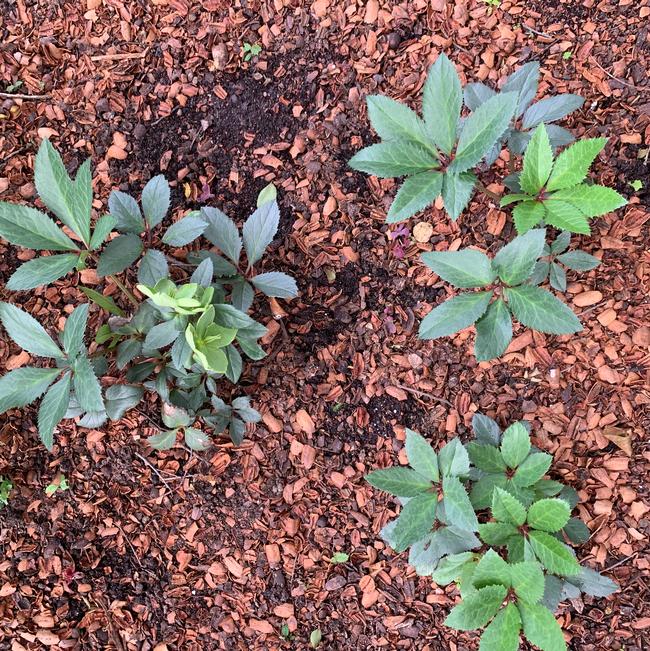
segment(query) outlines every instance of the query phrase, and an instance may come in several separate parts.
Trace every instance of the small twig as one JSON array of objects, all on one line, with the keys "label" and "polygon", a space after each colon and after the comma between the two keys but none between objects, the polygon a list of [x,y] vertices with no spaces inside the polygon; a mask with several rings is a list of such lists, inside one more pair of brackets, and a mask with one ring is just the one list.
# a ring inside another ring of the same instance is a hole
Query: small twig
[{"label": "small twig", "polygon": [[536,35],[553,40],[557,40],[553,36],[543,32],[538,31],[524,23],[522,23],[522,27]]},{"label": "small twig", "polygon": [[121,281],[119,281],[115,275],[108,275],[109,279],[113,281],[117,287],[121,290],[131,303],[138,307],[139,307],[140,303],[137,299],[128,289]]},{"label": "small twig", "polygon": [[145,464],[149,466],[158,477],[163,483],[170,493],[173,493],[174,491],[167,481],[155,467],[143,456],[136,452],[136,456],[142,460]]},{"label": "small twig", "polygon": [[120,53],[99,55],[95,55],[90,57],[91,61],[98,61],[125,60],[140,59],[146,57],[148,52],[148,48],[142,52],[138,53]]},{"label": "small twig", "polygon": [[0,98],[7,99],[18,99],[28,101],[38,101],[48,99],[50,98],[50,95],[35,95],[14,93],[0,92]]},{"label": "small twig", "polygon": [[454,407],[450,402],[443,398],[439,397],[427,392],[425,392],[398,384],[393,385],[407,392],[411,393],[420,397],[427,397],[434,400],[444,404],[452,408]]},{"label": "small twig", "polygon": [[623,564],[630,560],[638,555],[638,551],[624,558],[620,561],[608,567],[606,567],[604,571],[610,571]]},{"label": "small twig", "polygon": [[625,81],[615,76],[609,72],[591,55],[590,60],[594,62],[598,68],[599,68],[612,79],[621,84],[637,91],[645,92],[649,92],[650,88],[646,87],[639,87],[635,85]]}]

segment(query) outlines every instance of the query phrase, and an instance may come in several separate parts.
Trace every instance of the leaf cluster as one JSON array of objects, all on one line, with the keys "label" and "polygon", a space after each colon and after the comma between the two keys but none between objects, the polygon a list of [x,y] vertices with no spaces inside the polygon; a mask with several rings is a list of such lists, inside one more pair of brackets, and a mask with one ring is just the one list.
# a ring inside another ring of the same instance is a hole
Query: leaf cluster
[{"label": "leaf cluster", "polygon": [[553,613],[562,599],[578,597],[581,592],[605,597],[618,589],[615,583],[587,567],[581,566],[568,542],[579,543],[588,540],[589,531],[579,518],[570,518],[577,501],[576,491],[546,477],[553,457],[532,447],[527,423],[515,423],[502,432],[495,421],[477,413],[473,422],[475,439],[464,447],[457,438],[448,443],[437,453],[421,435],[407,429],[405,446],[409,465],[373,471],[365,477],[371,485],[398,497],[402,505],[399,516],[382,529],[382,537],[397,553],[409,548],[409,562],[421,576],[429,576],[440,585],[457,582],[462,599],[450,612],[445,623],[455,629],[470,630],[485,628],[480,645],[481,651],[517,651],[521,633],[532,643],[547,651],[561,651],[566,649],[562,631]]},{"label": "leaf cluster", "polygon": [[568,306],[547,290],[537,286],[541,274],[540,261],[546,250],[546,233],[544,229],[533,229],[517,237],[498,251],[492,260],[482,252],[472,249],[456,251],[435,251],[422,254],[422,261],[445,281],[458,288],[483,290],[459,294],[431,310],[420,323],[419,336],[424,339],[433,339],[452,334],[476,323],[475,356],[480,361],[493,359],[503,354],[512,339],[512,315],[525,326],[548,334],[570,334],[582,329],[581,323]]}]

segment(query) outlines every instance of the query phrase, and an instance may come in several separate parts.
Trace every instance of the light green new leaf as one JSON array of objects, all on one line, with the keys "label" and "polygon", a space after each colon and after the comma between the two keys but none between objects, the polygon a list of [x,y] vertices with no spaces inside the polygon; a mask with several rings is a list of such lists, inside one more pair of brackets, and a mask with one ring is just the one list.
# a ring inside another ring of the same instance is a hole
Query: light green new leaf
[{"label": "light green new leaf", "polygon": [[419,142],[431,151],[435,152],[423,121],[407,106],[388,97],[379,95],[369,95],[367,99],[368,114],[372,127],[383,140],[409,140]]},{"label": "light green new leaf", "polygon": [[53,446],[53,433],[56,426],[63,418],[68,408],[70,400],[70,390],[71,378],[70,373],[66,373],[60,380],[51,386],[43,398],[38,413],[38,431],[40,439],[48,450],[51,451]]},{"label": "light green new leaf", "polygon": [[443,179],[442,194],[445,209],[453,221],[456,221],[468,204],[472,196],[477,179],[476,175],[471,172],[465,172],[458,174],[446,172]]},{"label": "light green new leaf", "polygon": [[517,651],[519,647],[521,620],[517,607],[512,603],[508,603],[505,608],[501,609],[483,633],[480,640],[479,651]]},{"label": "light green new leaf", "polygon": [[32,402],[41,396],[60,373],[60,369],[54,368],[43,368],[23,367],[11,371],[0,378],[0,414],[12,409],[22,407]]},{"label": "light green new leaf", "polygon": [[453,173],[463,172],[475,166],[490,150],[507,129],[517,107],[518,95],[514,92],[501,93],[492,97],[479,106],[465,121],[459,140],[455,156],[448,170]]},{"label": "light green new leaf", "polygon": [[509,287],[505,291],[509,306],[514,315],[523,325],[547,334],[570,334],[582,330],[582,325],[570,308],[548,291],[534,286]]},{"label": "light green new leaf", "polygon": [[78,250],[79,246],[72,241],[48,216],[31,207],[5,202],[0,202],[0,236],[12,244],[23,247],[38,250],[63,251]]},{"label": "light green new leaf", "polygon": [[424,437],[410,429],[406,428],[406,434],[405,449],[410,466],[419,474],[434,482],[438,482],[439,478],[438,461],[436,453]]},{"label": "light green new leaf", "polygon": [[578,141],[560,153],[556,160],[546,187],[548,191],[558,190],[575,186],[584,180],[593,161],[605,146],[607,138],[592,138]]},{"label": "light green new leaf", "polygon": [[99,218],[96,223],[90,242],[90,250],[97,250],[105,241],[110,233],[117,224],[116,218],[110,214],[106,214]]},{"label": "light green new leaf", "polygon": [[534,529],[550,532],[555,532],[559,531],[566,525],[569,520],[571,510],[568,503],[561,499],[553,498],[546,498],[538,501],[531,505],[528,512],[527,523]]},{"label": "light green new leaf", "polygon": [[441,53],[434,64],[430,67],[423,90],[422,107],[427,129],[436,145],[440,149],[445,153],[450,154],[456,141],[456,134],[463,98],[461,82],[454,66],[445,54]]},{"label": "light green new leaf", "polygon": [[374,487],[399,497],[413,497],[432,488],[433,484],[428,479],[412,469],[397,466],[386,469],[382,469],[370,472],[364,478]]},{"label": "light green new leaf", "polygon": [[510,313],[503,299],[498,299],[490,304],[484,316],[476,322],[476,337],[474,349],[474,353],[478,361],[487,361],[501,356],[506,350],[512,339],[513,333]]},{"label": "light green new leaf", "polygon": [[51,358],[64,358],[65,355],[45,330],[31,315],[15,306],[8,303],[0,303],[0,320],[15,343],[28,352],[39,356]]},{"label": "light green new leaf", "polygon": [[83,340],[86,328],[88,315],[88,303],[78,306],[70,315],[67,319],[64,327],[63,336],[63,347],[69,358],[74,358],[83,346]]},{"label": "light green new leaf", "polygon": [[453,476],[444,476],[442,481],[445,513],[447,523],[466,531],[478,531],[479,524],[475,513],[465,488],[458,478]]},{"label": "light green new leaf", "polygon": [[441,475],[446,476],[466,477],[470,471],[469,454],[458,438],[454,438],[442,447],[438,455],[438,462]]},{"label": "light green new leaf", "polygon": [[532,530],[528,532],[530,544],[536,556],[547,571],[556,574],[564,576],[572,576],[580,573],[581,568],[574,556],[568,547],[556,538],[543,531]]},{"label": "light green new leaf", "polygon": [[518,234],[522,235],[541,222],[546,217],[546,211],[543,203],[539,201],[527,200],[516,205],[513,211],[513,217],[516,229]]},{"label": "light green new leaf", "polygon": [[416,142],[397,140],[399,141],[386,141],[366,147],[358,152],[349,162],[350,167],[381,178],[389,178],[415,174],[435,168],[439,166],[439,162],[432,152]]},{"label": "light green new leaf", "polygon": [[256,206],[259,207],[267,203],[277,200],[277,189],[274,184],[270,181],[259,193],[256,202]]},{"label": "light green new leaf", "polygon": [[453,334],[475,323],[486,311],[492,297],[493,291],[461,294],[450,299],[431,310],[422,320],[419,330],[419,338],[424,339],[434,339]]},{"label": "light green new leaf", "polygon": [[555,193],[543,202],[545,213],[544,218],[547,223],[559,229],[569,231],[574,233],[589,234],[590,232],[589,219],[574,204],[564,201],[555,198]]},{"label": "light green new leaf", "polygon": [[170,190],[168,182],[163,175],[157,175],[149,180],[143,189],[141,198],[144,215],[148,225],[151,229],[162,222],[169,208],[170,202]]},{"label": "light green new leaf", "polygon": [[453,608],[445,620],[445,625],[458,630],[471,630],[485,626],[499,609],[508,591],[504,586],[494,585],[482,588],[471,594]]},{"label": "light green new leaf", "polygon": [[509,468],[513,469],[519,466],[528,455],[531,448],[530,436],[526,428],[521,422],[516,422],[509,426],[503,434],[501,445],[501,451],[504,460]]},{"label": "light green new leaf", "polygon": [[553,164],[553,152],[545,126],[542,122],[536,129],[526,149],[524,157],[523,168],[520,178],[520,184],[523,190],[530,195],[536,195],[545,185],[550,175]]},{"label": "light green new leaf", "polygon": [[459,288],[472,288],[483,287],[493,282],[496,276],[492,268],[490,259],[482,252],[472,249],[464,249],[459,251],[436,251],[423,253],[421,257],[423,262],[444,280]]},{"label": "light green new leaf", "polygon": [[387,223],[394,223],[405,220],[433,203],[440,194],[442,187],[443,174],[435,171],[428,171],[416,174],[405,179],[398,191],[390,207],[387,217]]},{"label": "light green new leaf", "polygon": [[184,246],[198,238],[207,228],[207,223],[199,217],[193,214],[189,214],[178,221],[169,226],[162,239],[162,241],[170,246],[179,247]]},{"label": "light green new leaf", "polygon": [[514,525],[518,527],[523,525],[526,520],[526,510],[523,504],[508,492],[496,486],[493,493],[491,511],[495,520]]},{"label": "light green new leaf", "polygon": [[422,539],[430,533],[435,520],[438,502],[438,496],[434,493],[426,492],[418,495],[409,500],[403,507],[395,523],[392,533],[392,545],[396,552],[400,553],[417,541]]},{"label": "light green new leaf", "polygon": [[493,267],[503,282],[509,285],[518,285],[525,281],[531,275],[537,259],[541,256],[544,249],[546,232],[544,228],[530,230],[523,235],[518,236],[498,251],[493,260]]},{"label": "light green new leaf", "polygon": [[120,273],[133,264],[140,255],[143,249],[143,245],[139,236],[134,233],[128,233],[119,236],[109,242],[101,254],[97,266],[97,273],[101,276],[105,276]]},{"label": "light green new leaf", "polygon": [[41,285],[49,284],[62,277],[74,269],[79,259],[78,254],[58,254],[60,255],[43,256],[30,260],[21,265],[12,275],[7,283],[7,289],[14,291],[19,291],[31,289]]},{"label": "light green new leaf", "polygon": [[544,593],[545,581],[543,571],[541,565],[536,561],[526,561],[510,565],[511,582],[518,599],[527,603],[532,604],[539,602],[542,598]]},{"label": "light green new leaf", "polygon": [[579,212],[587,217],[594,217],[611,212],[627,204],[627,200],[621,195],[613,189],[608,187],[597,185],[580,184],[564,190],[560,190],[552,194],[552,200],[558,199],[571,204],[579,210]]},{"label": "light green new leaf", "polygon": [[511,583],[510,568],[504,559],[496,553],[493,549],[489,549],[480,559],[475,569],[471,579],[474,586],[479,589],[488,585],[502,585],[508,589]]},{"label": "light green new leaf", "polygon": [[101,387],[90,362],[86,355],[79,355],[75,361],[73,367],[73,380],[75,396],[82,409],[87,412],[104,412],[104,404],[101,393]]},{"label": "light green new leaf", "polygon": [[524,603],[518,603],[518,607],[523,624],[524,635],[529,641],[543,651],[566,651],[566,645],[562,631],[560,626],[550,610],[539,604],[532,605]]},{"label": "light green new leaf", "polygon": [[513,483],[519,487],[526,487],[531,486],[541,479],[548,470],[552,461],[552,456],[546,453],[540,452],[536,452],[528,456],[518,467],[512,479]]},{"label": "light green new leaf", "polygon": [[90,225],[92,194],[89,159],[80,167],[75,182],[71,180],[60,156],[47,138],[40,145],[35,161],[34,178],[37,191],[44,204],[67,226],[81,238],[87,246],[90,242]]},{"label": "light green new leaf", "polygon": [[499,201],[500,207],[505,207],[513,203],[523,201],[528,201],[532,200],[531,196],[527,194],[519,193],[504,195]]}]

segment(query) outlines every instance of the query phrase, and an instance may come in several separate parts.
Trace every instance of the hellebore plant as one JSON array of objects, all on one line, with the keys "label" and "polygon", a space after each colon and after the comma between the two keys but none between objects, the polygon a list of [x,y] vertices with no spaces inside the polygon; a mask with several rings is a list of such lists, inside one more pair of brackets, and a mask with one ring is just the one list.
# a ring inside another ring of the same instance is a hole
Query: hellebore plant
[{"label": "hellebore plant", "polygon": [[421,435],[407,429],[405,447],[410,467],[399,466],[371,472],[365,477],[371,485],[398,497],[402,505],[399,516],[382,529],[382,537],[397,553],[409,549],[409,562],[420,576],[429,576],[441,586],[456,581],[462,599],[451,611],[445,621],[446,625],[459,630],[483,629],[480,651],[517,651],[521,635],[544,651],[566,651],[562,629],[553,614],[562,599],[578,597],[581,592],[605,598],[618,588],[613,581],[578,563],[574,551],[566,542],[580,543],[589,538],[589,530],[579,519],[569,517],[577,501],[577,493],[559,482],[545,477],[553,457],[532,447],[526,422],[515,423],[502,432],[495,421],[477,413],[473,421],[475,440],[464,446],[455,438],[436,452]]}]

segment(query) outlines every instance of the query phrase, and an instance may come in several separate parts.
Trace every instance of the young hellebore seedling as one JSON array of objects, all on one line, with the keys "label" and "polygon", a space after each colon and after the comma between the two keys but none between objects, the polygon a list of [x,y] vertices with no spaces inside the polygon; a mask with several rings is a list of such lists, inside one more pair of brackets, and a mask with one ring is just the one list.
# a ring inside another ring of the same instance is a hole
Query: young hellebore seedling
[{"label": "young hellebore seedling", "polygon": [[586,234],[590,233],[589,219],[612,211],[626,204],[626,199],[611,188],[585,182],[589,168],[596,157],[606,144],[606,138],[595,138],[578,141],[561,152],[555,160],[545,124],[540,124],[536,129],[525,152],[522,172],[517,179],[519,187],[516,193],[501,198],[501,207],[516,203],[513,213],[516,230],[521,234],[539,224],[547,224],[569,232]]},{"label": "young hellebore seedling", "polygon": [[[84,163],[73,182],[49,141],[43,141],[36,159],[36,186],[43,201],[88,249],[83,251],[48,216],[29,207],[0,202],[0,236],[22,246],[76,251],[62,256],[43,256],[19,268],[8,288],[29,289],[58,278],[90,259],[115,228],[119,234],[108,242],[97,258],[97,272],[110,278],[137,309],[129,316],[111,297],[90,288],[80,288],[91,300],[112,315],[96,334],[95,341],[106,349],[90,357],[83,341],[88,315],[88,304],[81,305],[68,316],[59,346],[29,314],[10,304],[0,303],[0,320],[13,340],[30,353],[55,360],[56,368],[25,367],[13,370],[0,379],[0,413],[27,405],[44,395],[39,409],[38,430],[45,447],[52,449],[54,428],[64,418],[80,417],[79,426],[99,427],[108,419],[117,420],[137,404],[148,390],[160,396],[161,418],[168,430],[149,439],[152,446],[165,449],[173,445],[181,429],[187,446],[198,451],[208,447],[208,435],[191,426],[198,419],[221,432],[227,427],[234,442],[241,443],[246,423],[260,420],[247,397],[236,398],[229,406],[219,396],[222,376],[237,384],[243,370],[242,353],[256,361],[266,356],[258,342],[268,329],[248,315],[257,290],[271,298],[290,298],[298,294],[295,280],[283,272],[258,272],[255,268],[277,232],[280,215],[273,184],[260,191],[257,208],[244,224],[241,235],[237,225],[217,208],[204,207],[173,222],[160,237],[156,230],[170,209],[170,188],[162,175],[147,182],[142,194],[142,212],[136,200],[121,191],[113,191],[109,198],[110,215],[101,216],[90,238],[92,197],[89,162]],[[188,251],[183,262],[151,245],[185,247],[203,235],[216,248]],[[138,288],[147,300],[142,301],[115,275],[129,270],[138,260]],[[125,370],[126,383],[111,384],[103,393],[98,377],[106,375],[113,359],[119,371]],[[66,265],[58,264],[65,255]]]},{"label": "young hellebore seedling", "polygon": [[582,330],[581,323],[568,306],[548,291],[529,283],[539,260],[545,249],[545,229],[533,229],[513,240],[499,251],[492,260],[482,252],[472,249],[456,251],[435,251],[422,254],[422,261],[444,280],[459,288],[481,289],[483,291],[462,293],[434,308],[422,321],[419,331],[420,339],[433,339],[453,334],[476,323],[475,357],[480,361],[490,360],[503,354],[512,339],[512,315],[525,326],[538,331],[551,334],[569,334]]},{"label": "young hellebore seedling", "polygon": [[[469,84],[463,89],[455,67],[443,53],[429,69],[423,92],[422,107],[423,119],[408,107],[387,97],[373,94],[367,98],[369,120],[383,142],[362,149],[349,161],[352,168],[383,178],[406,176],[388,212],[387,221],[391,223],[404,220],[430,205],[441,195],[447,212],[453,220],[457,219],[468,203],[478,182],[474,169],[483,159],[488,166],[495,162],[506,141],[512,154],[522,154],[530,137],[529,129],[541,123],[557,121],[583,104],[582,97],[566,95],[546,99],[530,106],[538,87],[539,65],[536,61],[525,65],[507,79],[499,94],[482,83]],[[549,125],[556,147],[573,141],[571,134],[560,127]],[[462,117],[463,104],[470,112],[468,116]],[[522,121],[521,131],[517,128],[520,117]]]},{"label": "young hellebore seedling", "polygon": [[382,537],[398,553],[410,547],[409,562],[420,576],[429,576],[440,585],[457,582],[462,600],[451,611],[445,622],[449,626],[461,630],[485,629],[480,640],[480,651],[517,651],[521,635],[544,651],[564,651],[566,647],[561,628],[553,614],[562,599],[579,597],[581,592],[604,598],[618,588],[614,582],[589,568],[581,566],[565,540],[577,543],[588,540],[590,530],[578,519],[569,516],[577,501],[577,493],[559,482],[544,477],[552,461],[551,456],[533,448],[526,423],[515,423],[502,433],[495,421],[477,413],[473,421],[476,439],[465,448],[456,438],[436,453],[424,438],[407,429],[405,446],[410,467],[395,467],[371,472],[365,477],[373,486],[397,496],[402,504],[398,518],[384,527]]}]

